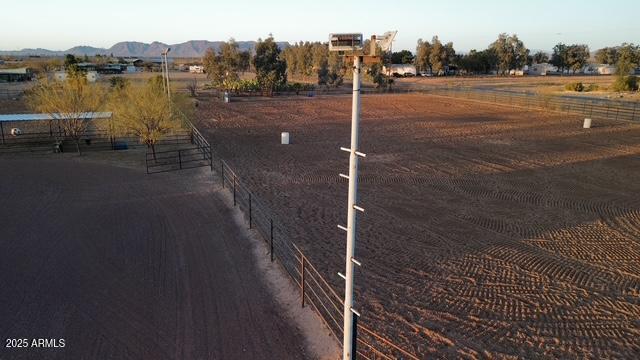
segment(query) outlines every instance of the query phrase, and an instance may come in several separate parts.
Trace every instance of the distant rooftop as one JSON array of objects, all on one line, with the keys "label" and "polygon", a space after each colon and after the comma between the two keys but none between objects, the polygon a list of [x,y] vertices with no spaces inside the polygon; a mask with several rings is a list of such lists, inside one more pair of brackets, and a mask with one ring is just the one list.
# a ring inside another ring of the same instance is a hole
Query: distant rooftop
[{"label": "distant rooftop", "polygon": [[0,74],[27,74],[29,73],[29,69],[25,67],[25,68],[4,69],[0,69]]}]

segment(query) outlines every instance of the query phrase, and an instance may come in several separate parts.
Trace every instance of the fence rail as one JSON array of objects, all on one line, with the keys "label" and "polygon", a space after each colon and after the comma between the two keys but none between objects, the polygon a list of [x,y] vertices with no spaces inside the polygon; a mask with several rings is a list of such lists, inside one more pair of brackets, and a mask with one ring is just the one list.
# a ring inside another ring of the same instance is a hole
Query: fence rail
[{"label": "fence rail", "polygon": [[487,102],[516,107],[560,112],[580,115],[595,120],[640,121],[640,106],[637,102],[619,101],[608,99],[584,98],[561,96],[547,96],[525,93],[519,93],[495,90],[485,90],[469,88],[433,88],[429,89],[413,89],[413,91],[437,95]]},{"label": "fence rail", "polygon": [[185,123],[189,129],[189,142],[195,146],[189,148],[159,151],[147,151],[145,159],[147,174],[159,173],[189,169],[207,166],[213,170],[213,162],[212,149],[209,143],[199,131],[191,122],[187,121]]},{"label": "fence rail", "polygon": [[[10,130],[0,123],[0,153],[18,153],[27,152],[36,153],[40,152],[42,153],[58,151],[65,151],[70,148],[74,152],[76,148],[76,143],[73,138],[57,130],[44,132],[40,131],[25,132],[17,136],[11,135]],[[92,151],[115,150],[120,143],[126,143],[128,147],[136,147],[147,146],[139,142],[139,138],[132,136],[123,136],[117,137],[110,135],[107,131],[91,130],[85,133],[79,140],[79,146],[82,151]],[[177,145],[190,144],[192,137],[190,132],[178,132],[164,137],[158,144],[162,146],[167,145]]]},{"label": "fence rail", "polygon": [[[269,255],[272,262],[276,259],[300,290],[300,300],[301,306],[311,306],[338,341],[342,342],[343,330],[343,301],[336,291],[324,278],[301,249],[291,240],[286,231],[280,225],[275,214],[251,191],[249,186],[239,178],[236,172],[221,158],[214,168],[219,173],[222,186],[233,195],[233,205],[241,209],[250,228],[257,231],[270,249]],[[357,350],[358,358],[367,359],[406,359],[419,360],[418,356],[404,349],[365,325],[358,324]]]}]

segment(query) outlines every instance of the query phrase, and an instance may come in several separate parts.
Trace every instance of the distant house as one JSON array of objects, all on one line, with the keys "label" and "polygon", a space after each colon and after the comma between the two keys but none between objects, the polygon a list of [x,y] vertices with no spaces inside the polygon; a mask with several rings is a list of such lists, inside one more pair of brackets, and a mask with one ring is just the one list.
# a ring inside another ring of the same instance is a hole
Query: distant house
[{"label": "distant house", "polygon": [[417,72],[415,66],[410,64],[392,64],[388,66],[383,66],[383,73],[388,75],[397,76],[415,76]]},{"label": "distant house", "polygon": [[17,68],[15,69],[0,69],[0,82],[13,82],[28,81],[33,78],[33,74],[30,68]]},{"label": "distant house", "polygon": [[143,66],[144,61],[140,59],[136,58],[125,58],[124,60],[128,66],[141,67]]},{"label": "distant house", "polygon": [[204,66],[196,65],[192,65],[190,66],[189,67],[189,72],[192,73],[201,74],[205,72],[204,70]]},{"label": "distant house", "polygon": [[558,72],[557,67],[554,66],[548,63],[542,63],[538,64],[534,64],[530,66],[528,66],[528,74],[530,75],[545,76],[551,73]]},{"label": "distant house", "polygon": [[603,75],[610,75],[615,74],[616,70],[616,66],[614,65],[600,64],[599,65],[595,65],[596,71],[598,74]]},{"label": "distant house", "polygon": [[[90,71],[86,72],[86,77],[88,82],[95,82],[98,80],[99,76],[97,71]],[[68,75],[66,71],[56,71],[54,74],[54,79],[58,81],[64,81],[67,79]]]}]

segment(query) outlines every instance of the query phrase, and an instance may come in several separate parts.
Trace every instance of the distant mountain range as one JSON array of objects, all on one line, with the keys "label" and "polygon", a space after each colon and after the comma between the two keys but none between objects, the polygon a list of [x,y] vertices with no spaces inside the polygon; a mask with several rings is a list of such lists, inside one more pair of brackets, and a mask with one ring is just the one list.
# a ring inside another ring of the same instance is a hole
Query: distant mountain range
[{"label": "distant mountain range", "polygon": [[[183,43],[175,44],[167,44],[159,42],[146,43],[127,41],[117,43],[109,48],[99,48],[88,46],[76,46],[64,51],[55,51],[41,48],[31,49],[24,49],[16,51],[0,51],[0,55],[21,56],[63,56],[66,54],[72,54],[78,56],[112,55],[119,57],[137,57],[150,58],[159,57],[162,51],[168,47],[172,49],[167,56],[177,58],[198,58],[203,56],[208,48],[212,48],[218,50],[223,41],[192,40]],[[255,47],[257,41],[238,41],[239,48],[242,52],[247,50],[252,51]],[[278,42],[279,48],[286,48],[290,44],[286,42]]]}]

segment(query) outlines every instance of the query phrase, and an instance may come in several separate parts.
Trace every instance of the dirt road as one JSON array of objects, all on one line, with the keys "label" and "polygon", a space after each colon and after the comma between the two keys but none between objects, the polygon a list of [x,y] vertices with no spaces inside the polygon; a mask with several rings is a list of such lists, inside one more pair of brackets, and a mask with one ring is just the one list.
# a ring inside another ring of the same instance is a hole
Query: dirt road
[{"label": "dirt road", "polygon": [[[0,359],[298,359],[306,357],[300,332],[285,320],[252,262],[251,248],[229,215],[229,210],[214,191],[209,173],[200,175],[164,174],[149,176],[138,170],[67,160],[0,160],[0,336],[3,340]],[[64,338],[64,347],[39,348],[31,346],[33,339],[56,339],[55,346]],[[6,348],[12,339],[28,339],[28,348]]]}]

